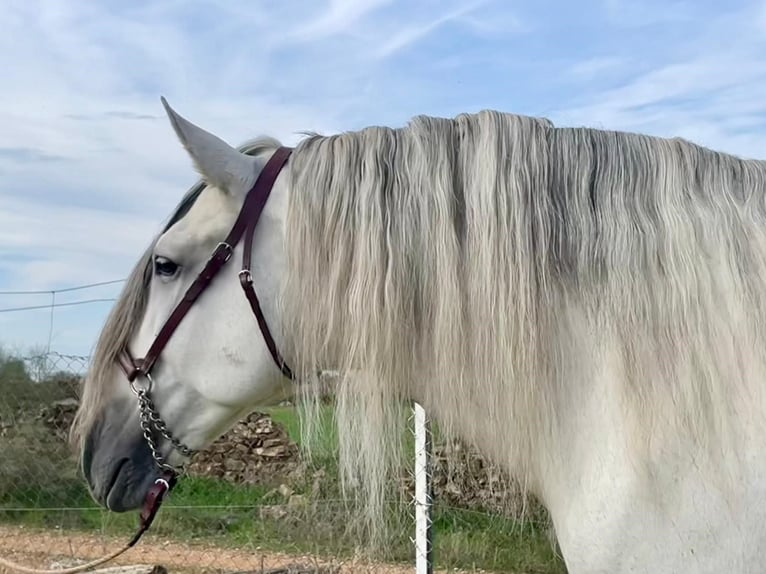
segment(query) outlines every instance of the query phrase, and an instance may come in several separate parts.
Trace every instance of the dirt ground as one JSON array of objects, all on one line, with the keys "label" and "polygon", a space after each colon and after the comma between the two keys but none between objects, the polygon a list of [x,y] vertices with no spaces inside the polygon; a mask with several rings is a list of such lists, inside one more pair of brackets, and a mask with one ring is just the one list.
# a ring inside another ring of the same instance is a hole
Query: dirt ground
[{"label": "dirt ground", "polygon": [[[415,564],[402,566],[364,563],[358,561],[346,561],[264,552],[256,548],[241,550],[175,542],[158,539],[147,535],[139,544],[103,567],[136,565],[163,566],[169,574],[180,572],[185,574],[238,573],[308,573],[413,574]],[[39,568],[64,568],[78,565],[98,558],[119,548],[125,541],[96,535],[76,534],[16,527],[0,526],[0,556],[28,567]],[[0,574],[16,574],[1,567]],[[457,570],[445,570],[444,573],[459,574]]]}]

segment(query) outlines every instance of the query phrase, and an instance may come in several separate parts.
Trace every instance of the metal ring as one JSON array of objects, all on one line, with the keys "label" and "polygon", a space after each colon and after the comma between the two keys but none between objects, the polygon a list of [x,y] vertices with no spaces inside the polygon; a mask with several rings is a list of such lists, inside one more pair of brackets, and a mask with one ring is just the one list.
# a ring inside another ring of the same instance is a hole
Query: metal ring
[{"label": "metal ring", "polygon": [[139,387],[135,382],[139,380],[140,376],[135,378],[134,380],[129,383],[131,389],[134,394],[138,396],[142,393],[148,393],[151,389],[153,385],[153,379],[149,373],[142,373],[143,377],[149,382],[145,387]]},{"label": "metal ring", "polygon": [[164,485],[167,490],[171,489],[170,488],[168,481],[163,478],[160,478],[156,479],[154,484],[160,484]]}]

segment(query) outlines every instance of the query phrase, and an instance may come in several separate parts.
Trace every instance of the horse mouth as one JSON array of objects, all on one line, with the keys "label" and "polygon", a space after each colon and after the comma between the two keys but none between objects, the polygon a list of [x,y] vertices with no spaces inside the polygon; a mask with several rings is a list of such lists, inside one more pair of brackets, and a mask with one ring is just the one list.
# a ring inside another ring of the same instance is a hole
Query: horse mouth
[{"label": "horse mouth", "polygon": [[125,505],[126,493],[126,488],[128,485],[130,472],[132,469],[129,459],[123,458],[116,467],[111,476],[110,482],[105,490],[104,502],[108,510],[115,512],[124,512],[131,509]]}]

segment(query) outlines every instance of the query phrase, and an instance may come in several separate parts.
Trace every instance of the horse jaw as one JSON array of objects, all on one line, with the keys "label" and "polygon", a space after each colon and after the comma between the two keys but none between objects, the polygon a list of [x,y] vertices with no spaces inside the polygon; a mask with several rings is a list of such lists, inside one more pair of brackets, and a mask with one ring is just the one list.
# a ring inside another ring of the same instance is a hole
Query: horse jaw
[{"label": "horse jaw", "polygon": [[261,160],[240,152],[218,137],[194,124],[176,112],[163,96],[161,100],[171,124],[179,140],[191,158],[196,169],[206,183],[242,200],[247,192],[254,184],[261,167]]}]

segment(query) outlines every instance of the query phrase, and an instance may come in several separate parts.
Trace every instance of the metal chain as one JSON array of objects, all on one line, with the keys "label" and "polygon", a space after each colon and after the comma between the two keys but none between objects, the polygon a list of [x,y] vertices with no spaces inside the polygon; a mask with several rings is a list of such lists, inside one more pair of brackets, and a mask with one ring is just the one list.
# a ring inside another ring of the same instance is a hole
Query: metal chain
[{"label": "metal chain", "polygon": [[140,425],[143,431],[143,435],[148,444],[154,459],[161,468],[178,473],[178,470],[166,462],[164,457],[159,452],[154,435],[153,430],[154,428],[179,451],[186,457],[192,457],[196,452],[182,443],[171,434],[166,425],[157,412],[153,402],[149,396],[148,389],[141,389],[136,392],[139,403],[139,409]]}]

